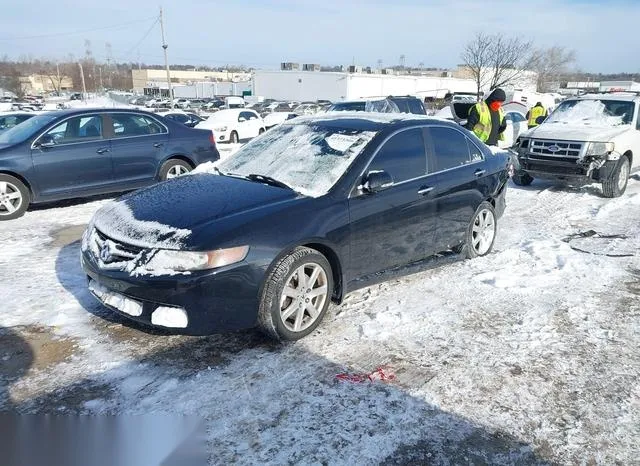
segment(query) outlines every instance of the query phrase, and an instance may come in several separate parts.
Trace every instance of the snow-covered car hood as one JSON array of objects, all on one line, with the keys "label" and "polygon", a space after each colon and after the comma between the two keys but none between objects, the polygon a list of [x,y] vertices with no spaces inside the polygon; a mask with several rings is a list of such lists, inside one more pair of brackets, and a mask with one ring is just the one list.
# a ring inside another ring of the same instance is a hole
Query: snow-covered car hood
[{"label": "snow-covered car hood", "polygon": [[[198,236],[200,226],[261,209],[267,209],[277,203],[299,197],[299,194],[293,191],[243,179],[204,173],[176,178],[127,195],[101,208],[94,216],[93,225],[106,235],[116,240],[142,247],[174,249],[188,248],[191,242],[190,238]],[[243,223],[240,219],[238,227]]]},{"label": "snow-covered car hood", "polygon": [[549,122],[541,125],[522,134],[522,136],[540,139],[598,142],[608,142],[613,140],[620,135],[633,129],[630,125],[612,126],[593,126],[581,124],[569,124],[558,122]]}]

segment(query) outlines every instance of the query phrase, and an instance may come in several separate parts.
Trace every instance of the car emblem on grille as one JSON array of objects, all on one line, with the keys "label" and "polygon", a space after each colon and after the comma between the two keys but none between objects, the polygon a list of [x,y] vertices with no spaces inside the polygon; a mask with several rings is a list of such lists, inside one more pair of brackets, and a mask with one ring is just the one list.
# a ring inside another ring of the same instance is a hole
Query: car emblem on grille
[{"label": "car emblem on grille", "polygon": [[558,146],[556,145],[552,145],[547,148],[549,152],[554,153],[558,152],[562,149]]},{"label": "car emblem on grille", "polygon": [[100,251],[100,258],[104,263],[109,262],[112,258],[112,247],[111,242],[107,241],[106,241],[102,247]]}]

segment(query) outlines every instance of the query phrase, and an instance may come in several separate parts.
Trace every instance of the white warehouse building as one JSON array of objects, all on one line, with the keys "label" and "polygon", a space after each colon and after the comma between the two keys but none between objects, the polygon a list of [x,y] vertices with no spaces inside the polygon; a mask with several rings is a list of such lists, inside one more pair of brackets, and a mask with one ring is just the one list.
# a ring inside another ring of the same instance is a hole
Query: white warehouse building
[{"label": "white warehouse building", "polygon": [[428,97],[434,97],[443,98],[447,92],[476,92],[476,86],[474,80],[446,77],[353,73],[341,72],[295,71],[274,71],[258,70],[253,73],[253,95],[281,100],[304,101],[329,100],[333,102],[391,95],[413,95],[421,98]]}]

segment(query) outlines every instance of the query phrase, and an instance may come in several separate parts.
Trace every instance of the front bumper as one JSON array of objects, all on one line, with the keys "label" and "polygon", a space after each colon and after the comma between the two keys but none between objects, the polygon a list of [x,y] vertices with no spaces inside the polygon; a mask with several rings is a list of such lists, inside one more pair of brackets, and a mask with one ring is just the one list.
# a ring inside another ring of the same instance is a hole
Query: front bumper
[{"label": "front bumper", "polygon": [[134,276],[122,271],[99,269],[89,250],[82,254],[82,267],[89,280],[93,282],[103,289],[111,291],[140,304],[141,308],[138,316],[113,306],[113,300],[105,303],[94,291],[93,295],[109,308],[130,319],[145,325],[163,328],[168,327],[152,325],[152,314],[161,307],[178,308],[184,309],[188,318],[187,325],[182,328],[170,328],[177,333],[192,335],[207,335],[220,332],[250,328],[256,326],[260,289],[266,269],[244,261],[227,267],[210,271],[170,276]]},{"label": "front bumper", "polygon": [[513,163],[516,171],[524,171],[534,178],[556,180],[568,182],[575,184],[590,184],[594,182],[601,182],[610,179],[614,171],[617,162],[613,160],[606,160],[606,156],[592,158],[588,160],[572,161],[558,161],[545,159],[531,158],[526,154],[517,156],[517,163]]}]

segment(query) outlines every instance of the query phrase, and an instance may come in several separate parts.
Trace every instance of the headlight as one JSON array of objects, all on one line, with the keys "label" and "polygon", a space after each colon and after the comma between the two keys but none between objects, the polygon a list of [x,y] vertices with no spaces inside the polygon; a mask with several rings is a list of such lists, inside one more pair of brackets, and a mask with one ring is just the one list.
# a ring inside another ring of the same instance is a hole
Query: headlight
[{"label": "headlight", "polygon": [[236,263],[242,261],[246,256],[249,250],[249,246],[242,246],[232,248],[203,252],[164,250],[158,250],[148,262],[144,265],[144,269],[151,271],[170,271],[181,272],[213,269]]},{"label": "headlight", "polygon": [[614,150],[614,142],[592,142],[588,143],[586,151],[584,156],[597,156],[604,155],[608,154]]},{"label": "headlight", "polygon": [[223,132],[227,131],[228,127],[226,126],[222,126],[220,127],[214,128],[214,131]]},{"label": "headlight", "polygon": [[83,232],[81,244],[81,249],[82,251],[86,251],[89,247],[89,241],[94,228],[94,217],[92,217],[84,232]]},{"label": "headlight", "polygon": [[528,148],[529,144],[529,139],[527,138],[518,138],[518,140],[516,144],[519,147],[524,149]]}]

